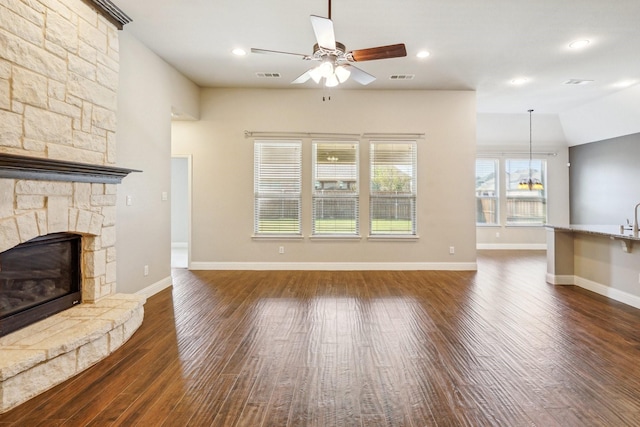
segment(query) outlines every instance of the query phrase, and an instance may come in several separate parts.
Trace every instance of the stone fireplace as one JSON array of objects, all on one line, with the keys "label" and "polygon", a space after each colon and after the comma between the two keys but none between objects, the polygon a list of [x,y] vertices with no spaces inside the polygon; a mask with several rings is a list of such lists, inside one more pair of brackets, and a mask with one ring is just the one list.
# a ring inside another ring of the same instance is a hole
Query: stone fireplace
[{"label": "stone fireplace", "polygon": [[[100,165],[100,166],[46,159],[39,159],[0,153],[0,263],[8,253],[38,241],[44,236],[79,235],[81,303],[16,331],[0,337],[0,412],[3,412],[86,369],[117,349],[135,332],[142,322],[144,298],[137,295],[116,294],[115,227],[116,183],[132,170]],[[4,279],[19,279],[21,273],[8,272]],[[0,285],[8,290],[0,270]]]},{"label": "stone fireplace", "polygon": [[[116,293],[116,186],[132,170],[115,167],[115,140],[119,58],[118,29],[131,20],[108,0],[35,0],[27,2],[4,2],[0,10],[0,254],[46,236],[74,235],[80,238],[79,304],[42,319],[0,337],[0,414],[91,366],[120,347],[142,324],[144,297]],[[0,271],[0,286],[6,298],[13,298],[19,292],[38,287],[40,293],[53,292],[50,276],[35,280],[22,277],[24,270],[5,274]],[[41,277],[54,274],[40,271]],[[48,270],[37,266],[33,270]]]}]

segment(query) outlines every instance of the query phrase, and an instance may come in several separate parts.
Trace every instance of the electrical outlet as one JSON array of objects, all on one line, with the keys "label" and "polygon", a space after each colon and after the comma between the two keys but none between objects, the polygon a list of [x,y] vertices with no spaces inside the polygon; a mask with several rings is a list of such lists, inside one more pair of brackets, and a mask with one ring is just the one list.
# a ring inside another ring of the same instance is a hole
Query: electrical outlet
[{"label": "electrical outlet", "polygon": [[126,197],[126,204],[127,206],[131,206],[132,204],[132,196],[128,195]]},{"label": "electrical outlet", "polygon": [[499,238],[500,236],[500,232],[496,232],[496,238]]},{"label": "electrical outlet", "polygon": [[449,253],[453,255],[454,253],[455,255],[455,248],[454,246],[450,246],[449,251]]},{"label": "electrical outlet", "polygon": [[285,253],[285,249],[284,246],[280,246],[279,249],[279,254],[283,254]]},{"label": "electrical outlet", "polygon": [[168,193],[165,191],[164,190],[161,194],[161,200],[163,201],[167,201],[168,199]]},{"label": "electrical outlet", "polygon": [[144,276],[148,276],[149,274],[149,267],[150,266],[146,265],[144,267]]}]

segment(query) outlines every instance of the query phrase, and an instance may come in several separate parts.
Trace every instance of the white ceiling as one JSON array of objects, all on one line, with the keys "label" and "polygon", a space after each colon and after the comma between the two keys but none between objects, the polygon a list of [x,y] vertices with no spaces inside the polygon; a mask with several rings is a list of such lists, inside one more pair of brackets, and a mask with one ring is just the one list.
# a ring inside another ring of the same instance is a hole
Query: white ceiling
[{"label": "white ceiling", "polygon": [[[357,63],[359,67],[378,78],[367,89],[477,90],[479,113],[525,113],[531,107],[538,113],[561,113],[621,90],[616,84],[625,80],[640,80],[640,0],[332,0],[332,16],[337,40],[351,50],[398,43],[406,43],[408,57]],[[134,20],[124,28],[201,87],[317,88],[311,79],[303,85],[290,85],[292,81],[314,64],[292,56],[255,54],[239,57],[230,54],[232,49],[239,47],[249,51],[251,47],[307,54],[311,54],[315,41],[308,15],[328,16],[326,0],[111,0]],[[568,49],[568,43],[578,39],[588,39],[592,42],[587,48],[579,51]],[[595,80],[592,84],[575,86],[562,84],[569,79]],[[414,80],[389,80],[391,74],[415,74]],[[256,72],[281,73],[280,79],[257,78]],[[528,77],[528,83],[516,87],[509,82],[516,77]],[[423,48],[431,52],[431,57],[420,60],[414,55]],[[356,82],[349,81],[336,90],[362,88]]]}]

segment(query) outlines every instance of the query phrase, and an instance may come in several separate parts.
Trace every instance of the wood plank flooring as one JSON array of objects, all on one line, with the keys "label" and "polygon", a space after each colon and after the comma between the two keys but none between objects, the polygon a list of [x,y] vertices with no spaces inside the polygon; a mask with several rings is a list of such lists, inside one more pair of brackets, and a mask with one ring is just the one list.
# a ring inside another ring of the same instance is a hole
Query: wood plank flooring
[{"label": "wood plank flooring", "polygon": [[640,426],[640,311],[575,287],[554,287],[545,283],[545,252],[512,252],[488,251],[479,253],[479,272],[392,271],[386,272],[251,272],[174,270],[174,287],[148,299],[144,323],[128,343],[108,358],[74,378],[0,416],[0,427],[14,426],[462,426]]}]

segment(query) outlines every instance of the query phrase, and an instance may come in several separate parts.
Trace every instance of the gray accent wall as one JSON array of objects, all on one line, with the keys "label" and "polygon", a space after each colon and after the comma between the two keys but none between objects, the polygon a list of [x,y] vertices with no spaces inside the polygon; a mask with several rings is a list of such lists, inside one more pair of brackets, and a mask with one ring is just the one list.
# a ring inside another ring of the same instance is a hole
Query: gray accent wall
[{"label": "gray accent wall", "polygon": [[633,221],[633,207],[640,202],[640,133],[626,136],[570,147],[569,151],[570,171],[570,222],[574,224],[608,224],[619,225],[625,223],[627,219]]}]

